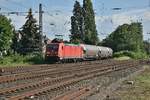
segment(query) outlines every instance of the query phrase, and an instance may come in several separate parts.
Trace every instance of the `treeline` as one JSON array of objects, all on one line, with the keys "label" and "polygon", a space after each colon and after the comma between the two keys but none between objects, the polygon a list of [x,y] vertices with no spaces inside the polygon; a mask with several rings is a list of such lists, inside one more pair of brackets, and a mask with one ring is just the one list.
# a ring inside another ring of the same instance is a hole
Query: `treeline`
[{"label": "treeline", "polygon": [[[146,56],[146,54],[150,55],[150,43],[148,41],[144,41],[143,38],[143,28],[142,23],[138,22],[134,22],[130,24],[124,24],[120,26],[118,26],[118,28],[103,40],[100,44],[104,46],[107,46],[111,48],[115,51],[118,57],[118,54],[122,55],[126,54],[124,55],[130,56],[134,58],[140,58]],[[118,53],[119,52],[121,53]],[[134,56],[136,57],[133,57]]]},{"label": "treeline", "polygon": [[40,51],[40,48],[42,44],[42,37],[40,33],[39,32],[39,28],[37,24],[37,22],[35,18],[33,18],[32,11],[33,10],[29,9],[28,15],[27,15],[25,24],[22,26],[20,30],[16,32],[15,29],[11,23],[11,20],[6,17],[2,15],[0,15],[0,54],[1,56],[6,55],[10,55],[14,53],[19,53],[17,54],[25,55],[32,52],[36,51]]},{"label": "treeline", "polygon": [[42,43],[42,37],[43,37],[39,32],[39,27],[36,20],[33,16],[32,13],[32,9],[29,9],[28,14],[26,17],[26,19],[25,24],[19,29],[21,30],[16,31],[14,27],[11,23],[11,20],[6,17],[7,16],[1,15],[0,16],[0,64],[3,65],[7,65],[9,66],[21,64],[40,64],[44,63],[44,60],[42,56],[42,48],[41,48],[43,44]]},{"label": "treeline", "polygon": [[110,47],[116,52],[124,50],[135,51],[142,51],[143,49],[143,27],[141,23],[137,22],[138,23],[125,24],[120,26],[105,39],[102,41],[102,45],[108,46]]},{"label": "treeline", "polygon": [[71,32],[70,41],[74,43],[80,43],[93,44],[97,44],[99,41],[98,34],[96,29],[95,18],[95,14],[93,8],[93,6],[91,0],[83,0],[83,5],[82,7],[78,1],[75,1],[73,12],[73,16],[71,18]]}]

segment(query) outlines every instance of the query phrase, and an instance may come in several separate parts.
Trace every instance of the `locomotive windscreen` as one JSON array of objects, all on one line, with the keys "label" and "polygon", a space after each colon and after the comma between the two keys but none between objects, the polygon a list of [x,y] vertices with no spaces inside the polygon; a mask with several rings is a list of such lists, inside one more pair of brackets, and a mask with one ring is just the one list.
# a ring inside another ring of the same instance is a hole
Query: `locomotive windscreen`
[{"label": "locomotive windscreen", "polygon": [[59,45],[57,44],[48,44],[47,47],[48,52],[49,50],[52,51],[50,50],[57,51],[58,51]]}]

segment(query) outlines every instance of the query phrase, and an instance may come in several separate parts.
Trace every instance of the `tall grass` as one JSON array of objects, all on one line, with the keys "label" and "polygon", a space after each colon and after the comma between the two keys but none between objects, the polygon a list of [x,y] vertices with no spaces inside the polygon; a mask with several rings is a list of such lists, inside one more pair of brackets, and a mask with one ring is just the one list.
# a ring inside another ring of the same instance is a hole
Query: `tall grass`
[{"label": "tall grass", "polygon": [[44,62],[44,60],[41,54],[37,53],[35,54],[30,54],[23,56],[25,55],[14,54],[10,56],[6,56],[2,58],[0,58],[0,65],[21,65],[36,64],[43,64]]}]

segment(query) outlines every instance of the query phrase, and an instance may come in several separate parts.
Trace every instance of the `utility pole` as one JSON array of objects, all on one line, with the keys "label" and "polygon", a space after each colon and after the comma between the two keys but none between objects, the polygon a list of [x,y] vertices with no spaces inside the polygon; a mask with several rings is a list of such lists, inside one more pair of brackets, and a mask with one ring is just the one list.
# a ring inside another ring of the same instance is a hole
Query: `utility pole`
[{"label": "utility pole", "polygon": [[43,15],[42,4],[40,2],[39,7],[39,32],[41,36],[41,42],[42,40],[41,47],[42,48],[40,48],[42,53],[44,54],[44,41],[43,28]]},{"label": "utility pole", "polygon": [[42,36],[43,34],[43,20],[42,22],[43,17],[42,19],[43,15],[42,16],[43,13],[42,8],[42,4],[39,4],[39,31]]}]

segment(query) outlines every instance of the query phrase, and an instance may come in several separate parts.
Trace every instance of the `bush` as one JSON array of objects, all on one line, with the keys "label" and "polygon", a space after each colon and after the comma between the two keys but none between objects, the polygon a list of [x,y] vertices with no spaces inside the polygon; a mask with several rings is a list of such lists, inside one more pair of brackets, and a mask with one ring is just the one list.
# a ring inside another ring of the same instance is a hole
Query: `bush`
[{"label": "bush", "polygon": [[45,63],[43,58],[42,54],[38,53],[33,53],[35,54],[30,54],[27,56],[26,57],[25,62],[30,62],[32,64],[41,64]]},{"label": "bush", "polygon": [[37,53],[33,54],[29,54],[25,56],[17,54],[11,55],[12,56],[8,56],[1,58],[0,59],[0,64],[3,65],[16,65],[20,64],[18,65],[27,64],[43,64],[44,62],[44,60],[41,54],[40,53]]},{"label": "bush", "polygon": [[17,54],[14,55],[8,56],[7,56],[0,59],[0,64],[5,65],[18,64],[16,63],[20,64],[23,64],[24,62],[23,63],[24,57]]},{"label": "bush", "polygon": [[114,55],[112,56],[116,57],[120,57],[127,56],[133,59],[141,59],[148,58],[148,55],[144,52],[139,52],[125,51],[122,51],[114,53]]}]

